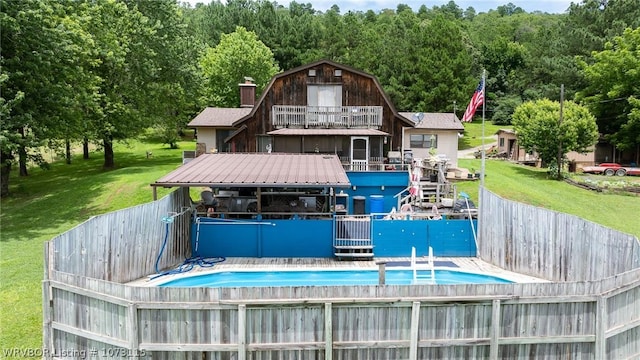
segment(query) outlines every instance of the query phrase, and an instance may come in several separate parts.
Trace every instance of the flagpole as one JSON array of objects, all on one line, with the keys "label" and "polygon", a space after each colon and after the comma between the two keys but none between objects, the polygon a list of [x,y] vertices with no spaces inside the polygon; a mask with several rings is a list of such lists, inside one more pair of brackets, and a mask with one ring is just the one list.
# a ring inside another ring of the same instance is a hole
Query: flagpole
[{"label": "flagpole", "polygon": [[483,87],[482,92],[483,90],[483,94],[482,125],[482,140],[481,155],[482,153],[481,160],[481,169],[480,186],[484,188],[485,170],[485,157],[486,159],[485,152],[485,116],[486,94],[486,86],[485,71],[483,68],[482,81]]}]

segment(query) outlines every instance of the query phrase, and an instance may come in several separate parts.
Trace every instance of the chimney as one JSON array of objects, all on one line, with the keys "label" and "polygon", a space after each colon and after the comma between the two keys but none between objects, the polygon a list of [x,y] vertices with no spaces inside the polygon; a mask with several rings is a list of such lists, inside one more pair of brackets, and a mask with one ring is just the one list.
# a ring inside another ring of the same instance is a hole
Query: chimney
[{"label": "chimney", "polygon": [[256,84],[254,84],[254,79],[250,77],[244,77],[245,83],[239,84],[240,90],[240,107],[245,108],[247,107],[252,108],[255,104],[255,100]]}]

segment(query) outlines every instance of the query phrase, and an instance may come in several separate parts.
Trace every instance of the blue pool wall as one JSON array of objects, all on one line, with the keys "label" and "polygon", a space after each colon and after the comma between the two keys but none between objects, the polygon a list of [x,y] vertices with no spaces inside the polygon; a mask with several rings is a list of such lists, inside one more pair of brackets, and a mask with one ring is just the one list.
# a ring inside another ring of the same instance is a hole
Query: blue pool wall
[{"label": "blue pool wall", "polygon": [[[372,219],[372,236],[374,247],[374,256],[379,257],[407,257],[411,255],[411,248],[415,247],[417,256],[428,256],[428,246],[433,248],[434,256],[447,257],[475,257],[477,249],[470,220],[455,219],[449,220],[394,220]],[[477,220],[473,219],[474,228],[477,228]]]},{"label": "blue pool wall", "polygon": [[333,219],[248,220],[226,221],[219,219],[200,218],[200,223],[192,223],[192,247],[194,256],[213,257],[331,257],[333,253],[332,245]]},{"label": "blue pool wall", "polygon": [[374,171],[362,172],[348,171],[347,174],[352,187],[337,190],[349,195],[348,213],[353,214],[354,207],[353,200],[354,196],[361,196],[365,197],[365,214],[371,214],[371,195],[383,195],[383,212],[386,213],[390,212],[392,208],[397,207],[397,198],[393,197],[408,187],[409,183],[409,175],[407,171]]},{"label": "blue pool wall", "polygon": [[[227,221],[211,218],[200,218],[200,225],[196,221],[192,225],[191,237],[193,256],[212,257],[302,257],[333,258],[333,239],[334,219],[249,220]],[[418,256],[427,255],[429,245],[433,248],[435,256],[475,257],[477,251],[470,220],[395,220],[371,219],[371,233],[375,257],[409,257],[414,246]],[[473,220],[476,229],[478,220]]]}]

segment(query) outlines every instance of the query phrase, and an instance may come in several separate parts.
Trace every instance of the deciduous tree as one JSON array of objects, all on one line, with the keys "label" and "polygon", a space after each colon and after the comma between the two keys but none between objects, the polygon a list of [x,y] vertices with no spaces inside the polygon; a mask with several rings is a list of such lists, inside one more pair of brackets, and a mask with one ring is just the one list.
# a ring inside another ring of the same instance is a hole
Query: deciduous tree
[{"label": "deciduous tree", "polygon": [[525,102],[514,110],[512,123],[517,136],[519,146],[525,148],[527,152],[537,152],[544,166],[550,167],[557,166],[561,168],[562,164],[557,163],[559,149],[561,149],[561,159],[569,152],[573,151],[584,153],[595,144],[598,138],[598,133],[595,118],[588,109],[571,101],[567,101],[563,103],[562,121],[560,121],[560,103],[546,99]]},{"label": "deciduous tree", "polygon": [[148,87],[148,94],[151,106],[145,107],[145,113],[153,127],[157,129],[163,142],[173,148],[177,147],[177,142],[188,122],[202,109],[201,98],[202,85],[203,81],[200,70],[197,65],[197,59],[203,54],[205,47],[202,43],[187,31],[186,25],[180,10],[173,0],[140,1],[136,8],[149,19],[149,23],[156,24],[153,36],[145,45],[152,50],[154,55],[153,62],[156,69],[153,74],[153,78]]},{"label": "deciduous tree", "polygon": [[93,96],[96,79],[87,68],[90,62],[91,38],[80,25],[80,19],[75,11],[77,4],[69,1],[33,0],[11,0],[2,2],[0,40],[0,59],[2,70],[0,103],[2,107],[1,138],[2,196],[8,195],[9,174],[13,164],[19,164],[21,175],[27,175],[27,163],[46,165],[39,148],[57,140],[69,141],[79,137],[78,127],[81,121],[82,102]]},{"label": "deciduous tree", "polygon": [[221,107],[237,107],[240,103],[240,97],[238,89],[238,84],[243,81],[243,77],[253,77],[258,92],[262,91],[269,81],[279,70],[270,49],[260,41],[255,33],[248,31],[242,27],[237,27],[235,32],[222,35],[220,43],[214,48],[207,49],[200,62],[206,82],[205,96],[209,105]]},{"label": "deciduous tree", "polygon": [[[96,44],[98,64],[92,71],[100,78],[98,110],[87,114],[89,137],[101,142],[104,152],[104,168],[115,168],[113,148],[114,141],[134,138],[151,126],[168,122],[177,133],[181,125],[173,120],[183,116],[182,124],[186,121],[185,111],[194,107],[194,98],[198,99],[197,92],[192,88],[199,85],[199,79],[194,75],[198,44],[188,44],[189,37],[180,39],[182,22],[176,4],[171,0],[145,1],[121,1],[97,0],[90,2],[91,15],[87,24]],[[171,145],[173,139],[167,139]]]},{"label": "deciduous tree", "polygon": [[640,127],[633,125],[630,113],[637,108],[637,99],[640,92],[640,27],[634,30],[627,29],[622,36],[614,38],[612,42],[607,43],[604,50],[593,55],[594,62],[591,66],[582,61],[584,73],[589,85],[582,91],[578,95],[597,117],[599,129],[618,149],[635,149],[640,143]]}]

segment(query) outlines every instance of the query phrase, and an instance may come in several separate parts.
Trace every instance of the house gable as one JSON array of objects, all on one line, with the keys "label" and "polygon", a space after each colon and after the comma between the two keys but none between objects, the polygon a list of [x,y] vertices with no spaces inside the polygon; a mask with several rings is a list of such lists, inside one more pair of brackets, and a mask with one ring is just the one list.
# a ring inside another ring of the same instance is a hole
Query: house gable
[{"label": "house gable", "polygon": [[[415,121],[415,113],[398,112],[374,76],[353,68],[327,60],[321,60],[286,71],[274,76],[253,106],[233,109],[207,108],[188,125],[198,129],[198,140],[208,152],[244,152],[321,153],[338,155],[345,166],[357,170],[381,168],[388,152],[410,149],[410,134],[435,135],[438,139],[438,151],[457,163],[457,135],[465,129],[459,119],[452,113],[421,113],[422,122]],[[421,151],[430,149],[415,149],[418,156]]]},{"label": "house gable", "polygon": [[[235,135],[230,141],[234,142],[236,151],[256,151],[256,138],[281,128],[339,128],[362,127],[370,128],[390,134],[392,144],[400,145],[402,127],[413,126],[412,122],[400,116],[374,76],[341,64],[326,60],[322,60],[289,70],[275,76],[263,92],[250,114],[235,122],[234,127],[246,125],[246,130]],[[306,112],[300,118],[305,120],[279,122],[274,120],[278,115],[279,107],[292,111],[301,111]],[[328,108],[336,107],[328,113],[320,113],[316,122],[306,120],[313,119],[309,114],[317,106],[323,107],[323,112]],[[361,116],[364,121],[359,121],[354,114]],[[298,106],[303,110],[295,110]]]}]

